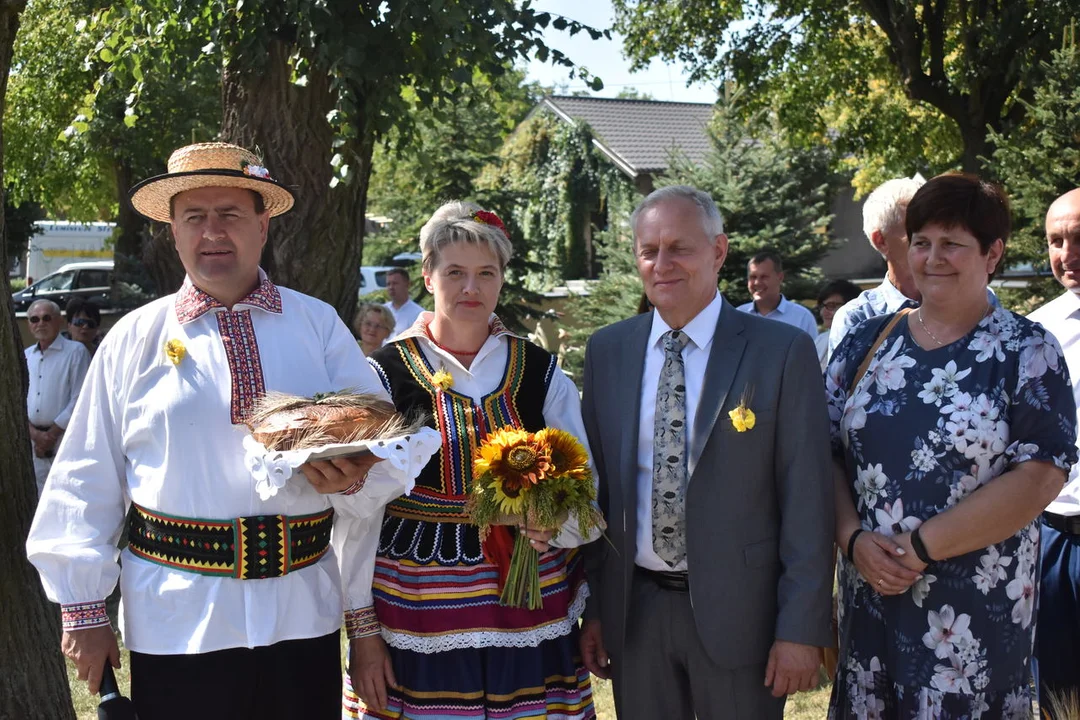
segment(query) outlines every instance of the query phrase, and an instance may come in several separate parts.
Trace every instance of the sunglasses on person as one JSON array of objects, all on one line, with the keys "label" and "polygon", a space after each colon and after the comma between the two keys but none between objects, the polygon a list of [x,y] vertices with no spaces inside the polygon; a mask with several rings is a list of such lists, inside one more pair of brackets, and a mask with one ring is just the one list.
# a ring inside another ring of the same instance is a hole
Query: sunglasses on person
[{"label": "sunglasses on person", "polygon": [[53,321],[53,316],[49,314],[44,315],[40,316],[35,315],[28,318],[28,322],[31,324],[45,323],[49,323]]},{"label": "sunglasses on person", "polygon": [[87,318],[75,318],[68,323],[78,328],[97,329],[99,323]]}]

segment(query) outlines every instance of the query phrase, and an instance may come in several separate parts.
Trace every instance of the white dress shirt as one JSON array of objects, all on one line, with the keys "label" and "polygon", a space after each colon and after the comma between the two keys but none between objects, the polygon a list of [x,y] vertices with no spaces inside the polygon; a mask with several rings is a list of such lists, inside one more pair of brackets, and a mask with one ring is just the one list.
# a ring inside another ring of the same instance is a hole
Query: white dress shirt
[{"label": "white dress shirt", "polygon": [[[685,559],[672,568],[656,554],[653,548],[652,529],[653,440],[656,396],[665,354],[661,340],[662,335],[672,329],[661,317],[658,312],[654,311],[643,370],[637,460],[637,485],[638,491],[636,564],[646,569],[660,571],[684,571],[688,568]],[[681,329],[690,338],[682,352],[685,370],[686,442],[687,448],[691,447],[693,428],[712,343],[722,306],[722,296],[718,293],[703,310]]]},{"label": "white dress shirt", "polygon": [[[1080,295],[1067,291],[1060,296],[1032,312],[1028,318],[1039,323],[1055,336],[1061,346],[1069,373],[1075,398],[1078,405],[1078,419],[1080,419]],[[1065,486],[1054,501],[1045,509],[1049,512],[1069,516],[1080,515],[1080,464],[1076,464],[1072,468]]]},{"label": "white dress shirt", "polygon": [[90,363],[90,354],[82,343],[59,336],[43,352],[38,343],[26,348],[25,355],[29,373],[29,390],[27,398],[27,410],[30,424],[40,427],[49,427],[54,423],[64,429],[68,424]]},{"label": "white dress shirt", "polygon": [[[428,335],[426,328],[435,315],[428,311],[423,311],[415,323],[402,337],[416,338],[427,361],[433,368],[446,370],[452,377],[452,387],[455,392],[469,397],[480,407],[483,398],[502,386],[508,360],[508,336],[512,335],[492,313],[491,320],[491,332],[467,369],[452,354],[435,344]],[[588,454],[590,467],[594,474],[594,486],[598,483],[580,409],[580,397],[576,386],[565,373],[556,367],[549,384],[542,411],[546,426],[566,431],[579,440]],[[570,517],[550,544],[554,547],[573,548],[598,538],[601,532],[596,531],[587,539],[582,537],[576,519]]]},{"label": "white dress shirt", "polygon": [[392,332],[386,342],[394,340],[401,334],[410,329],[424,310],[422,306],[417,303],[410,298],[399,308],[395,308],[394,303],[390,301],[384,304],[391,312],[395,319],[395,325]]},{"label": "white dress shirt", "polygon": [[[289,480],[294,489],[261,501],[245,461],[243,439],[248,432],[237,415],[238,399],[258,397],[261,389],[307,396],[342,389],[388,396],[351,335],[332,307],[311,297],[273,285],[263,277],[263,284],[230,312],[186,282],[178,294],[156,300],[122,318],[104,340],[94,360],[37,509],[27,544],[29,558],[39,571],[49,600],[67,605],[105,600],[120,575],[122,594],[120,625],[128,649],[149,654],[184,654],[269,645],[286,640],[323,636],[342,627],[344,605],[351,610],[371,605],[371,587],[382,507],[366,501],[364,491],[351,496],[318,494],[302,477]],[[277,578],[244,580],[189,573],[142,559],[124,549],[122,577],[116,549],[130,501],[168,515],[205,519],[227,519],[256,515],[306,515],[335,507],[333,546],[318,562]],[[163,349],[170,339],[183,343],[184,355],[174,364]]]},{"label": "white dress shirt", "polygon": [[817,335],[817,322],[812,312],[802,305],[791,301],[782,295],[778,306],[765,315],[761,315],[753,301],[737,306],[739,311],[764,317],[782,322],[801,329],[809,334],[814,339]]}]

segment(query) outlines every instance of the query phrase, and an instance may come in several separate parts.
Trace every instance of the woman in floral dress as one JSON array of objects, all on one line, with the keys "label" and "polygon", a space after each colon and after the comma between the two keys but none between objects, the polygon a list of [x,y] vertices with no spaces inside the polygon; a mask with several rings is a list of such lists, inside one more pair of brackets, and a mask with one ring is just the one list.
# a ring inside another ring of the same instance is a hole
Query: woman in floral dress
[{"label": "woman in floral dress", "polygon": [[[1075,458],[1076,413],[1065,364],[1057,340],[1036,323],[987,302],[987,284],[1002,258],[1009,229],[1009,203],[999,189],[972,176],[944,175],[927,182],[913,197],[906,214],[910,264],[923,299],[921,307],[901,317],[885,316],[865,321],[842,342],[830,363],[826,380],[837,468],[837,543],[844,553],[840,568],[841,655],[829,712],[829,718],[897,718],[1031,718],[1030,661],[1035,630],[1040,511],[1056,496]],[[856,383],[860,365],[872,351],[872,360]]]}]

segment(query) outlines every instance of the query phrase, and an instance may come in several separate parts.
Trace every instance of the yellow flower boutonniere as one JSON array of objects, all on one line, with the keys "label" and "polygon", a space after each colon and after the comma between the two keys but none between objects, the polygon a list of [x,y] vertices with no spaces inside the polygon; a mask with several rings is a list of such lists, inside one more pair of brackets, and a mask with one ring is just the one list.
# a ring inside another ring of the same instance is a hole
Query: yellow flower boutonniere
[{"label": "yellow flower boutonniere", "polygon": [[740,401],[738,406],[729,412],[729,417],[735,430],[740,433],[745,432],[754,428],[756,421],[755,413],[748,406],[752,397],[752,390],[747,386]]},{"label": "yellow flower boutonniere", "polygon": [[164,351],[167,358],[172,362],[174,366],[178,366],[186,354],[186,349],[182,342],[178,339],[171,339],[166,342],[164,346]]},{"label": "yellow flower boutonniere", "polygon": [[444,368],[440,368],[432,377],[432,382],[443,390],[447,390],[451,388],[453,384],[453,376]]}]

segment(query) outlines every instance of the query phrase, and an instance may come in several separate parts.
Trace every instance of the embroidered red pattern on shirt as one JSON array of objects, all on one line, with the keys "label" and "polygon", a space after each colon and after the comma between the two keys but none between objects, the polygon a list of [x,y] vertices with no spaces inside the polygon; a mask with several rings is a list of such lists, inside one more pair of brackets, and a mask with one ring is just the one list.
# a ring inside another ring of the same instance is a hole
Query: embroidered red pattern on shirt
[{"label": "embroidered red pattern on shirt", "polygon": [[257,340],[249,310],[233,311],[223,310],[217,314],[219,330],[229,366],[231,382],[231,420],[233,424],[242,424],[251,413],[255,401],[265,394],[265,384]]},{"label": "embroidered red pattern on shirt", "polygon": [[[223,304],[189,282],[185,282],[176,295],[174,305],[177,317],[180,323],[184,324],[195,320],[211,310],[217,308],[224,308]],[[281,296],[275,285],[267,278],[263,278],[259,286],[243,299],[239,301],[237,305],[249,305],[270,312],[280,314],[282,311]]]}]

